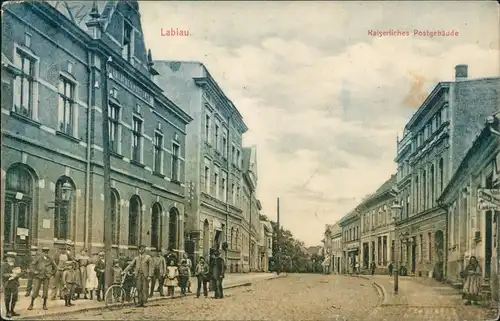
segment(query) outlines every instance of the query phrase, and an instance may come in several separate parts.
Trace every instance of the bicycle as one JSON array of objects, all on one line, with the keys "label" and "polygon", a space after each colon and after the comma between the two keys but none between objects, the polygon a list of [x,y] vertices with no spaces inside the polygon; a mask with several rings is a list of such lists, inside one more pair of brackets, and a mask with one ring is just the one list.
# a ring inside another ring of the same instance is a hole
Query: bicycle
[{"label": "bicycle", "polygon": [[122,275],[121,284],[115,284],[111,286],[106,290],[104,298],[105,303],[106,307],[110,309],[117,308],[122,308],[126,301],[130,301],[133,300],[135,306],[138,301],[138,293],[135,284],[131,285],[129,292],[128,300],[127,299],[127,294],[124,285],[127,275],[128,274],[124,273]]}]

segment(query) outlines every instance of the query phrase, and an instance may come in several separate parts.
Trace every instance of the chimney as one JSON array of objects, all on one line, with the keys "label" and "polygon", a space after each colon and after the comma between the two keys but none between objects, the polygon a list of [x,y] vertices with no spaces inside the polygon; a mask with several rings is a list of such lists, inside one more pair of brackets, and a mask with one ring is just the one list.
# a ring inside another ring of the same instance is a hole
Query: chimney
[{"label": "chimney", "polygon": [[460,81],[467,80],[468,76],[468,65],[462,64],[455,66],[455,79],[456,81]]}]

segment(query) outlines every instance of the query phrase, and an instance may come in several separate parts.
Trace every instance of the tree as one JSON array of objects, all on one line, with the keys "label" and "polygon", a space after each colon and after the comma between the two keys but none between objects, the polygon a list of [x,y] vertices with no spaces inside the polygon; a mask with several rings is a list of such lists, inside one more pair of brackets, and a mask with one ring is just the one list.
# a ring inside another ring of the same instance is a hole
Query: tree
[{"label": "tree", "polygon": [[304,273],[312,271],[310,255],[305,249],[303,242],[294,238],[292,232],[281,227],[281,237],[278,245],[277,239],[278,231],[276,222],[270,221],[273,231],[273,256],[275,263],[275,269],[277,269],[277,259],[279,254],[281,257],[281,270],[287,272]]}]

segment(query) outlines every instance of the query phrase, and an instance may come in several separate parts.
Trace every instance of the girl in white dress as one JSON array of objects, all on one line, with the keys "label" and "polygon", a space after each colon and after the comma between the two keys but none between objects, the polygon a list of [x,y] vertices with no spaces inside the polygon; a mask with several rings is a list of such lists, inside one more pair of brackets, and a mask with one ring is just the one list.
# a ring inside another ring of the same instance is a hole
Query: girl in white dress
[{"label": "girl in white dress", "polygon": [[178,275],[179,277],[178,269],[173,260],[171,260],[168,265],[166,271],[166,275],[165,282],[168,290],[167,295],[168,296],[174,296],[174,292],[175,288],[178,284]]},{"label": "girl in white dress", "polygon": [[98,257],[97,253],[93,253],[92,258],[89,262],[87,266],[87,277],[85,287],[88,292],[89,290],[90,296],[90,300],[93,300],[94,296],[93,295],[96,290],[97,290],[98,286],[98,281],[96,273],[94,269],[95,269],[95,263]]}]

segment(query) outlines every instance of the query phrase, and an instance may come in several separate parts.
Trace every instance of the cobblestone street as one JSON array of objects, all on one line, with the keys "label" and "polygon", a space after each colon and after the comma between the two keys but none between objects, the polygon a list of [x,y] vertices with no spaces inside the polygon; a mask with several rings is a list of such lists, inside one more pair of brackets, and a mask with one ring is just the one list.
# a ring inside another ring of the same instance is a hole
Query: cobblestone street
[{"label": "cobblestone street", "polygon": [[121,319],[140,320],[286,320],[364,320],[368,313],[381,303],[381,299],[371,281],[363,279],[342,276],[304,275],[297,275],[291,274],[286,277],[272,280],[264,280],[258,281],[249,286],[229,289],[225,291],[225,299],[219,300],[200,298],[189,296],[181,299],[152,302],[145,308],[138,308],[126,307],[118,311],[100,310],[61,316],[52,316],[44,319],[73,320],[116,320]]}]

